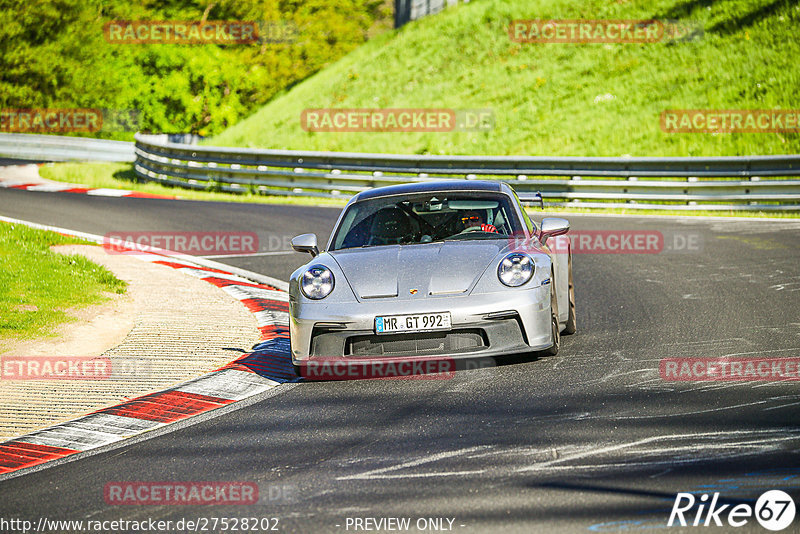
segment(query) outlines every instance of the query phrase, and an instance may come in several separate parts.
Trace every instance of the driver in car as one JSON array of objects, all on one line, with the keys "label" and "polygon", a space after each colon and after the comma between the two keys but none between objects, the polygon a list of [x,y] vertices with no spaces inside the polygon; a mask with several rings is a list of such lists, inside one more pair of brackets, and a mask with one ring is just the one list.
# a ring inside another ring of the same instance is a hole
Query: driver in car
[{"label": "driver in car", "polygon": [[473,210],[464,213],[461,219],[464,231],[472,230],[475,231],[481,230],[479,231],[494,233],[498,233],[497,228],[493,225],[485,223],[483,215],[478,211]]}]

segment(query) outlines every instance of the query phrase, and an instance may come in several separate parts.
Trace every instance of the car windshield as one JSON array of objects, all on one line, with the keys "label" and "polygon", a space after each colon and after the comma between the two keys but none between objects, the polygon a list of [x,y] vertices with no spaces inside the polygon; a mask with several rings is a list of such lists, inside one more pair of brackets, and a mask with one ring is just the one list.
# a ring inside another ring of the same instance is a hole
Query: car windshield
[{"label": "car windshield", "polygon": [[506,238],[521,231],[521,225],[508,195],[467,192],[448,192],[401,197],[381,197],[358,202],[348,207],[335,234],[331,250],[348,248],[403,244],[416,244],[447,240],[465,240]]}]

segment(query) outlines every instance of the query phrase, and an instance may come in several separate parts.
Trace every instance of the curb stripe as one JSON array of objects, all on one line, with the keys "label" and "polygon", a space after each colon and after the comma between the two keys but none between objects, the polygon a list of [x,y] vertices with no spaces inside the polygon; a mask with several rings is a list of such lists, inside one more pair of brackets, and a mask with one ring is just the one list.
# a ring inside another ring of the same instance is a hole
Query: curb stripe
[{"label": "curb stripe", "polygon": [[288,303],[289,299],[288,292],[275,289],[262,289],[247,287],[241,287],[234,285],[221,288],[237,300],[261,299],[265,302],[272,301],[280,301]]},{"label": "curb stripe", "polygon": [[31,191],[50,192],[60,192],[78,194],[85,194],[95,196],[164,199],[175,199],[175,196],[161,195],[135,191],[105,188],[94,188],[76,187],[67,184],[49,183],[42,184],[34,183],[16,183],[0,182],[0,188],[7,188]]},{"label": "curb stripe", "polygon": [[230,286],[234,286],[249,287],[261,289],[268,289],[275,290],[276,288],[262,284],[239,281],[232,278],[223,278],[219,276],[209,277],[203,279],[218,287],[222,288]]},{"label": "curb stripe", "polygon": [[271,299],[255,298],[246,298],[239,301],[250,311],[254,313],[262,311],[279,312],[289,313],[289,308],[288,301],[283,301],[277,302]]},{"label": "curb stripe", "polygon": [[0,444],[0,473],[9,472],[43,463],[78,452],[79,451],[75,450],[36,444],[27,443],[16,440]]},{"label": "curb stripe", "polygon": [[182,264],[176,262],[160,260],[156,260],[151,263],[172,267],[178,269],[182,269],[189,268],[197,270],[216,273],[221,274],[229,274],[222,270],[208,267],[197,266],[193,266]]},{"label": "curb stripe", "polygon": [[135,435],[141,431],[154,429],[161,425],[151,421],[97,412],[71,422],[70,426],[77,428],[84,428],[88,430],[98,431],[123,437]]},{"label": "curb stripe", "polygon": [[89,450],[130,437],[134,436],[145,431],[154,429],[165,425],[155,422],[106,414],[96,414],[91,414],[70,422],[61,424],[31,433],[15,440],[20,442],[24,439],[26,444],[54,447],[60,450],[70,451],[66,455]]},{"label": "curb stripe", "polygon": [[[222,273],[210,273],[205,270],[187,266],[182,268],[176,268],[180,271],[191,276],[208,281],[212,278],[216,280],[223,281],[229,284],[249,284],[253,282],[237,275]],[[221,288],[227,287],[216,284],[214,284]],[[261,284],[257,284],[257,287],[261,287]]]},{"label": "curb stripe", "polygon": [[217,372],[180,387],[179,391],[210,396],[224,395],[223,398],[235,401],[244,399],[263,392],[279,384],[272,380],[262,380],[254,377],[252,372],[246,372],[232,368],[223,368]]},{"label": "curb stripe", "polygon": [[124,438],[101,431],[91,430],[67,423],[32,433],[18,439],[24,439],[27,443],[31,443],[51,446],[78,451],[78,452],[92,449],[100,446],[119,441]]},{"label": "curb stripe", "polygon": [[288,327],[281,328],[274,326],[264,326],[259,329],[262,335],[262,339],[266,340],[278,338],[284,338],[289,339],[289,331]]},{"label": "curb stripe", "polygon": [[220,407],[233,402],[233,400],[174,390],[144,396],[122,405],[101,410],[97,413],[111,414],[165,423],[170,423]]}]

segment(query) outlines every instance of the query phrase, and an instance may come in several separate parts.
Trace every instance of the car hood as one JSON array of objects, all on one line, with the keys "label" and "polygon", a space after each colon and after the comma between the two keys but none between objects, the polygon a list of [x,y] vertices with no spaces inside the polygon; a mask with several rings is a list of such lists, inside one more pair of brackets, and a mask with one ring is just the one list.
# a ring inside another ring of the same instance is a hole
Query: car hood
[{"label": "car hood", "polygon": [[413,299],[427,296],[468,294],[493,259],[509,245],[506,240],[476,240],[472,241],[449,241],[423,244],[382,246],[328,252],[338,264],[359,299],[384,298]]}]

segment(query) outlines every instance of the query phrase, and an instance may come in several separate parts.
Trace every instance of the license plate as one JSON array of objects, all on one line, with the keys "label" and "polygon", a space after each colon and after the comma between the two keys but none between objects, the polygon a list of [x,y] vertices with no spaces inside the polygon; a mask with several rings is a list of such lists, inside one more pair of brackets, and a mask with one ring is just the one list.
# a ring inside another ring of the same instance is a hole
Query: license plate
[{"label": "license plate", "polygon": [[442,313],[416,314],[407,315],[381,316],[375,318],[375,330],[377,334],[382,334],[402,332],[428,331],[435,330],[449,330],[451,327],[451,316],[449,312]]}]

